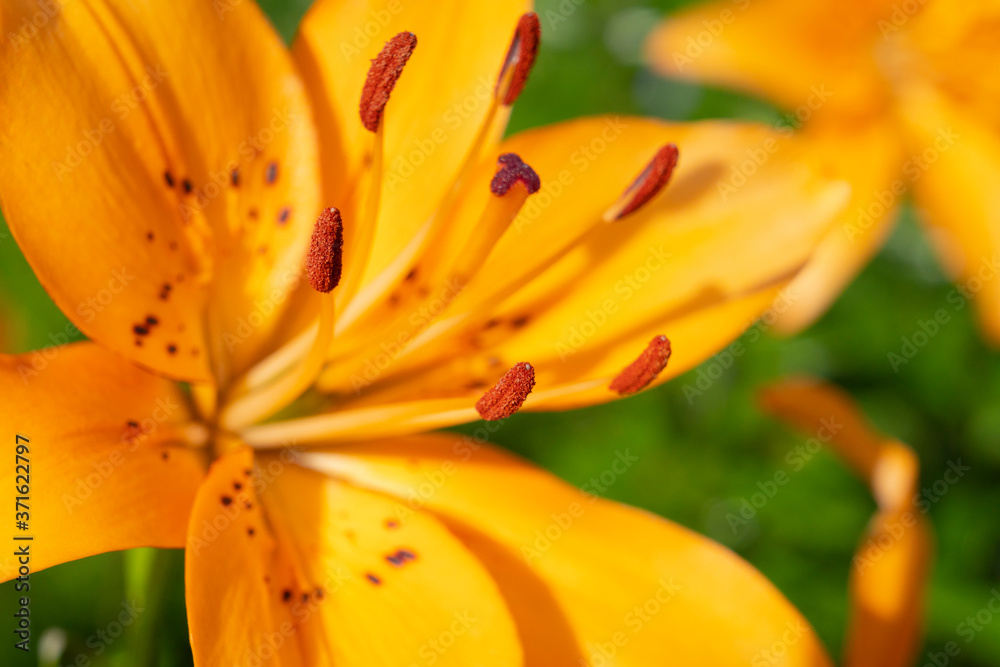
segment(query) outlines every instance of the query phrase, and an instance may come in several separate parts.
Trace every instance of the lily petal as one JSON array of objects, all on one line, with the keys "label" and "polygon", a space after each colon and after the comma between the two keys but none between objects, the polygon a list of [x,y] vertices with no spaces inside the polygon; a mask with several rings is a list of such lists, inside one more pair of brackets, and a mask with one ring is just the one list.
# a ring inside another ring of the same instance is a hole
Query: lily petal
[{"label": "lily petal", "polygon": [[874,432],[849,397],[834,387],[809,379],[795,379],[766,388],[761,397],[764,408],[810,434],[822,434],[846,461],[870,486],[879,510],[872,520],[857,551],[851,573],[851,617],[844,659],[844,667],[904,667],[913,664],[921,644],[925,588],[932,548],[930,528],[923,511],[915,503],[919,481],[919,463],[913,451],[905,445]]},{"label": "lily petal", "polygon": [[308,618],[293,617],[291,593],[285,593],[292,566],[272,532],[258,501],[258,491],[264,487],[261,478],[254,476],[252,452],[246,448],[239,448],[216,459],[200,489],[190,516],[185,553],[185,593],[192,648],[196,664],[202,667],[217,667],[240,664],[262,664],[289,667],[327,664],[307,661],[310,642]]},{"label": "lily petal", "polygon": [[[994,184],[1000,176],[1000,136],[997,131],[999,94],[992,77],[979,76],[981,89],[968,89],[970,72],[991,70],[992,65],[977,58],[982,50],[995,51],[996,40],[1000,38],[1000,9],[993,8],[992,17],[976,16],[972,26],[955,25],[955,16],[944,23],[941,9],[921,19],[915,40],[930,52],[920,64],[932,69],[933,77],[917,67],[899,85],[900,111],[909,151],[920,174],[913,187],[915,199],[946,269],[959,279],[962,298],[975,298],[983,331],[993,344],[1000,344],[1000,289],[998,255],[1000,248],[1000,197]],[[943,75],[949,85],[935,86],[937,67],[945,68]],[[945,48],[938,44],[928,47],[927,40],[946,40]]]},{"label": "lily petal", "polygon": [[[140,370],[92,343],[79,343],[18,356],[0,356],[0,392],[5,398],[0,407],[0,426],[10,439],[11,462],[0,470],[0,480],[7,492],[22,496],[25,526],[13,539],[5,537],[5,556],[0,558],[0,581],[17,575],[16,548],[30,543],[15,539],[28,536],[45,547],[31,550],[33,571],[99,553],[143,546],[182,548],[187,520],[197,487],[203,475],[202,456],[179,441],[186,433],[179,427],[188,416],[185,399],[173,384]],[[13,510],[15,497],[8,495]]]},{"label": "lily petal", "polygon": [[213,369],[220,379],[245,364],[269,333],[289,291],[297,284],[299,267],[319,205],[315,137],[305,93],[284,46],[254,3],[207,3],[194,0],[160,3],[96,0],[43,6],[34,0],[19,0],[2,5],[0,26],[15,35],[36,16],[50,16],[34,37],[5,40],[0,51],[0,198],[8,223],[31,265],[58,305],[87,335],[128,358],[171,378],[209,380]]},{"label": "lily petal", "polygon": [[[371,158],[371,134],[362,127],[357,106],[370,64],[385,42],[401,31],[414,32],[419,43],[395,88],[385,113],[384,166],[381,208],[367,275],[372,276],[389,264],[426,223],[450,189],[489,113],[498,75],[520,15],[531,8],[531,0],[499,0],[487,3],[471,3],[460,0],[417,0],[389,3],[370,0],[318,0],[303,19],[292,50],[310,90],[321,136],[326,198],[343,198],[346,183],[354,183],[366,157]],[[346,262],[365,261],[351,255],[349,225],[345,226]],[[329,166],[346,155],[346,174]],[[495,146],[499,136],[488,135],[487,142]],[[349,210],[344,220],[356,219]]]},{"label": "lily petal", "polygon": [[[807,264],[791,283],[788,291],[796,297],[790,307],[778,317],[775,326],[779,332],[791,335],[806,328],[823,315],[840,294],[881,248],[894,227],[900,206],[905,196],[910,174],[904,174],[901,136],[894,120],[883,118],[869,121],[816,122],[808,126],[799,137],[803,151],[829,173],[851,185],[851,198]],[[854,144],[866,146],[863,158],[843,147]]]},{"label": "lily petal", "polygon": [[650,35],[646,50],[651,65],[664,74],[733,87],[763,96],[789,109],[828,103],[820,97],[829,97],[829,107],[857,113],[888,101],[880,71],[869,54],[876,40],[882,38],[879,22],[892,12],[890,0],[860,1],[832,5],[825,3],[804,3],[793,0],[766,0],[742,1],[718,0],[697,5],[669,17]]},{"label": "lily petal", "polygon": [[583,660],[596,660],[614,650],[615,665],[634,667],[673,662],[688,664],[751,664],[791,630],[797,639],[785,643],[784,664],[818,666],[831,664],[814,634],[796,610],[758,573],[731,552],[679,526],[578,490],[511,456],[467,438],[438,435],[304,453],[300,462],[355,484],[395,496],[403,519],[426,508],[440,516],[482,561],[500,583],[509,607],[515,614],[528,665],[578,665]]},{"label": "lily petal", "polygon": [[[328,664],[403,665],[429,660],[442,665],[521,665],[521,649],[517,633],[495,582],[474,556],[438,519],[422,511],[409,515],[404,522],[398,515],[399,503],[384,495],[361,489],[293,464],[285,467],[263,494],[264,503],[272,520],[283,522],[289,549],[295,551],[305,580],[319,584],[306,589],[311,595],[322,588],[322,597],[313,604],[325,638]],[[274,458],[262,457],[260,466],[269,468]],[[294,596],[299,599],[301,585]]]}]

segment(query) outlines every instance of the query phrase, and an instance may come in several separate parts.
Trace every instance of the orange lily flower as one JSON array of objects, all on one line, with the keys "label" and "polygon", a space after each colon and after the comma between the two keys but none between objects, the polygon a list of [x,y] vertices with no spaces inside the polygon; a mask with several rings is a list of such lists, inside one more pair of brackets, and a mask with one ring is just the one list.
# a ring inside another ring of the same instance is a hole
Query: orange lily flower
[{"label": "orange lily flower", "polygon": [[920,645],[925,587],[932,549],[930,527],[919,501],[919,462],[913,451],[902,443],[878,433],[866,421],[850,398],[839,389],[817,381],[805,378],[788,380],[765,389],[761,394],[761,404],[767,410],[814,437],[809,445],[821,447],[827,443],[869,485],[878,507],[856,552],[851,573],[851,614],[842,663],[845,667],[906,667],[914,664]]},{"label": "orange lily flower", "polygon": [[[307,15],[290,54],[252,2],[126,2],[95,0],[57,5],[18,0],[0,4],[0,28],[12,37],[0,45],[0,201],[18,243],[53,300],[93,342],[0,359],[0,425],[22,445],[38,488],[30,482],[31,571],[97,553],[143,546],[186,549],[186,593],[193,649],[197,664],[571,664],[605,650],[636,666],[681,658],[726,664],[748,660],[793,627],[800,628],[787,664],[826,665],[822,649],[797,612],[761,576],[727,550],[672,524],[582,493],[478,441],[420,432],[524,409],[550,410],[608,400],[658,384],[698,363],[741,333],[803,265],[844,201],[844,188],[814,172],[790,151],[758,167],[758,183],[721,201],[712,182],[747,150],[775,139],[770,129],[736,124],[672,125],[634,118],[591,118],[500,139],[537,51],[539,25],[526,0],[477,3],[321,0]],[[5,466],[0,481],[8,489],[23,483]],[[18,565],[7,559],[0,580],[18,576]],[[665,192],[678,158],[680,144],[684,167]]]},{"label": "orange lily flower", "polygon": [[814,322],[879,249],[891,231],[906,192],[911,192],[946,269],[960,280],[961,299],[976,298],[984,335],[1000,343],[1000,285],[996,255],[1000,245],[995,229],[1000,210],[994,186],[1000,176],[1000,135],[997,131],[998,88],[992,73],[1000,63],[1000,2],[952,3],[943,0],[859,1],[842,4],[788,0],[722,0],[696,6],[664,21],[649,38],[648,51],[651,64],[664,74],[736,87],[766,98],[791,111],[782,124],[787,135],[793,126],[804,123],[800,137],[828,169],[853,184],[852,200],[810,264],[791,289],[802,296],[778,324],[791,333]]}]

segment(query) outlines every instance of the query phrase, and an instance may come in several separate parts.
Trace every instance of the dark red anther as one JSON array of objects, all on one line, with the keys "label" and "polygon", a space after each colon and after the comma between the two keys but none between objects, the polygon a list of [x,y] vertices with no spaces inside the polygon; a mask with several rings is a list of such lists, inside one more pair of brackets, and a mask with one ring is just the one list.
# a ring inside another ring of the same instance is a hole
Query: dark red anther
[{"label": "dark red anther", "polygon": [[648,386],[659,374],[666,367],[671,354],[671,345],[666,336],[660,335],[653,338],[639,357],[616,376],[609,386],[611,390],[623,395],[628,395],[636,393]]},{"label": "dark red anther", "polygon": [[509,417],[518,411],[533,388],[535,383],[535,371],[532,365],[524,361],[513,366],[497,383],[480,398],[475,407],[482,418],[489,421],[495,421]]},{"label": "dark red anther", "polygon": [[365,128],[372,132],[376,132],[380,125],[384,109],[390,98],[391,93],[417,44],[417,37],[411,32],[403,32],[390,39],[372,62],[363,89],[360,104],[360,112],[361,120]]},{"label": "dark red anther", "polygon": [[[539,19],[536,13],[530,11],[520,17],[516,30],[504,62],[497,84],[497,95],[505,106],[511,106],[517,100],[525,85],[536,58],[540,42],[541,29]],[[507,88],[504,92],[500,87],[507,81]]]},{"label": "dark red anther", "polygon": [[341,215],[338,209],[330,207],[324,210],[318,218],[314,228],[306,261],[307,274],[311,287],[322,293],[330,293],[340,281],[342,272],[343,228]]},{"label": "dark red anther", "polygon": [[653,159],[628,188],[615,206],[606,213],[606,218],[609,222],[621,219],[638,210],[658,194],[668,183],[678,163],[679,153],[677,146],[673,144],[667,144],[661,148]]}]

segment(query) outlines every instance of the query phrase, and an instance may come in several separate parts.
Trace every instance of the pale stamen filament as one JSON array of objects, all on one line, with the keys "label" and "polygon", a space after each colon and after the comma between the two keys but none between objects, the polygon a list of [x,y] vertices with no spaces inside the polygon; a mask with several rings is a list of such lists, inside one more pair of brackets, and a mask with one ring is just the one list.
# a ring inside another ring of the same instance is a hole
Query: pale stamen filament
[{"label": "pale stamen filament", "polygon": [[310,350],[297,368],[274,382],[248,394],[230,403],[224,408],[220,417],[220,423],[223,428],[232,431],[238,430],[250,424],[264,420],[290,404],[305,392],[315,381],[322,371],[328,351],[333,340],[335,323],[335,309],[334,296],[324,295],[321,301],[319,325]]}]

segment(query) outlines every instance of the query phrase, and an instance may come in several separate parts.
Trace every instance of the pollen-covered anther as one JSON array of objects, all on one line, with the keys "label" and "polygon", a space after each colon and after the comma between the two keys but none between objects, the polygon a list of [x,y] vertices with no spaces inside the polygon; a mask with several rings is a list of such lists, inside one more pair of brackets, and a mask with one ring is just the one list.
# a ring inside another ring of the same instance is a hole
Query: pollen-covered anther
[{"label": "pollen-covered anther", "polygon": [[512,367],[497,383],[482,396],[476,404],[476,410],[484,420],[495,421],[509,417],[518,411],[533,388],[535,383],[535,371],[531,363],[521,362]]},{"label": "pollen-covered anther", "polygon": [[498,79],[496,95],[505,106],[511,106],[517,100],[525,85],[538,53],[541,31],[539,19],[535,12],[524,13],[520,18]]},{"label": "pollen-covered anther", "polygon": [[360,104],[360,116],[364,127],[374,133],[379,129],[384,109],[390,98],[391,93],[402,73],[417,44],[417,37],[411,32],[401,32],[389,40],[372,63],[363,88]]},{"label": "pollen-covered anther", "polygon": [[324,210],[318,218],[314,228],[306,261],[307,274],[311,286],[320,293],[329,293],[336,287],[340,280],[342,272],[343,230],[342,218],[338,209],[330,207]]},{"label": "pollen-covered anther", "polygon": [[639,392],[650,384],[666,367],[671,354],[671,343],[665,335],[658,335],[653,338],[637,359],[619,373],[609,385],[609,389],[621,395],[629,395]]},{"label": "pollen-covered anther", "polygon": [[608,222],[619,220],[638,210],[655,197],[669,182],[678,164],[679,152],[676,144],[667,144],[660,149],[652,160],[623,194],[616,203],[605,212],[604,220]]},{"label": "pollen-covered anther", "polygon": [[491,182],[491,192],[498,196],[504,196],[516,182],[521,182],[527,190],[528,194],[532,194],[538,191],[541,186],[540,179],[536,172],[515,153],[509,153],[498,156],[498,169]]}]

